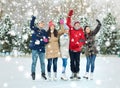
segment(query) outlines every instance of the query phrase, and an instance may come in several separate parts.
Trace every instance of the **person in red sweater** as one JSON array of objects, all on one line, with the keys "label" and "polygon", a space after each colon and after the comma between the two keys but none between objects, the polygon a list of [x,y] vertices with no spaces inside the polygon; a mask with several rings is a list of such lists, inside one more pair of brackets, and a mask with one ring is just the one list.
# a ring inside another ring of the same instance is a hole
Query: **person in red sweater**
[{"label": "person in red sweater", "polygon": [[66,23],[69,28],[69,38],[70,36],[69,49],[70,61],[70,65],[72,73],[72,77],[71,75],[70,79],[78,78],[76,79],[81,79],[80,75],[79,77],[79,73],[80,67],[79,69],[80,63],[80,55],[82,48],[82,47],[85,43],[85,39],[83,30],[80,26],[80,22],[78,21],[76,21],[72,27],[71,22],[71,18],[73,14],[73,10],[70,10],[68,14],[67,21],[67,23]]}]

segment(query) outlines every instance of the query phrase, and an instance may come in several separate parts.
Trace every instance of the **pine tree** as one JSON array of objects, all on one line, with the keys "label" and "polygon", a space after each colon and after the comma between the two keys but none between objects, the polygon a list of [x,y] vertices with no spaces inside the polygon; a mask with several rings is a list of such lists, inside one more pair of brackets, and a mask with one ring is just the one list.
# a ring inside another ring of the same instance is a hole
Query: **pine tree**
[{"label": "pine tree", "polygon": [[1,20],[0,25],[0,34],[1,46],[2,46],[0,50],[2,52],[6,53],[7,51],[9,54],[12,50],[14,45],[13,42],[14,37],[15,39],[15,33],[14,35],[12,31],[11,30],[11,29],[13,25],[13,23],[11,21],[10,16],[5,16],[5,18]]},{"label": "pine tree", "polygon": [[22,30],[21,43],[19,48],[21,48],[19,50],[24,53],[26,54],[30,54],[31,52],[31,48],[30,50],[29,45],[31,38],[31,32],[32,32],[29,26],[29,21],[23,26]]},{"label": "pine tree", "polygon": [[107,14],[107,15],[103,20],[102,26],[103,24],[101,31],[100,30],[100,35],[98,40],[100,48],[101,55],[102,54],[111,54],[109,55],[113,54],[117,54],[118,50],[118,41],[117,43],[118,29],[116,27],[116,20],[114,16],[110,13]]}]

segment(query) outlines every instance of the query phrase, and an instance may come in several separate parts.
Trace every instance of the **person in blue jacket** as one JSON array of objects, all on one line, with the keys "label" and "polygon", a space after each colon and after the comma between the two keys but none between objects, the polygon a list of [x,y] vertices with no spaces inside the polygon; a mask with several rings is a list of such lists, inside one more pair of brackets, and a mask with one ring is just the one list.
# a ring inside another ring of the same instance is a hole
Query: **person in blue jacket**
[{"label": "person in blue jacket", "polygon": [[32,51],[32,58],[31,73],[32,79],[35,80],[35,76],[36,66],[38,55],[39,57],[41,68],[41,76],[46,80],[47,79],[45,73],[45,46],[48,42],[48,38],[47,33],[43,27],[44,27],[44,22],[42,21],[38,22],[38,24],[36,27],[34,23],[36,18],[35,16],[32,16],[32,19],[30,25],[31,30],[33,30],[32,39],[31,37],[30,45],[29,46]]}]

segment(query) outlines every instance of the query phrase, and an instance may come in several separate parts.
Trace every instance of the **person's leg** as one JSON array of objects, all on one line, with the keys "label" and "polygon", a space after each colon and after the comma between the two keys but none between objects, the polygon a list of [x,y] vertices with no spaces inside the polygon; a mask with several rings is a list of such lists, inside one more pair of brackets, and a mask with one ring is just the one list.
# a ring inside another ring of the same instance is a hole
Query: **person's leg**
[{"label": "person's leg", "polygon": [[79,77],[80,65],[80,52],[75,52],[75,77],[79,79],[82,77]]},{"label": "person's leg", "polygon": [[91,70],[90,79],[93,80],[93,74],[95,66],[95,63],[96,55],[91,55]]},{"label": "person's leg", "polygon": [[58,58],[53,58],[53,66],[54,76],[54,80],[58,79],[57,78],[57,64]]},{"label": "person's leg", "polygon": [[86,72],[90,73],[89,72],[90,66],[90,61],[91,63],[90,58],[91,60],[90,56],[87,56],[86,59],[87,59],[86,68]]},{"label": "person's leg", "polygon": [[91,58],[91,73],[93,73],[94,72],[95,64],[96,55],[92,55]]},{"label": "person's leg", "polygon": [[39,52],[40,65],[41,69],[41,75],[43,78],[47,79],[45,75],[45,53]]},{"label": "person's leg", "polygon": [[70,61],[70,65],[72,73],[75,73],[75,63],[74,52],[70,50],[69,49]]},{"label": "person's leg", "polygon": [[62,73],[65,73],[67,64],[67,58],[62,58],[62,63],[63,61],[62,68],[63,66]]},{"label": "person's leg", "polygon": [[82,77],[88,79],[89,72],[90,66],[90,56],[86,56],[86,61],[87,59],[86,66],[86,72],[84,76]]},{"label": "person's leg", "polygon": [[75,70],[76,73],[79,73],[80,69],[80,52],[76,52],[75,55],[76,58],[75,59],[76,66],[74,67],[76,67]]},{"label": "person's leg", "polygon": [[48,72],[52,72],[51,71],[52,59],[48,59],[47,70]]},{"label": "person's leg", "polygon": [[36,66],[38,55],[38,54],[37,50],[32,50],[32,60],[31,71],[32,75],[31,73],[33,80],[35,80],[35,76]]},{"label": "person's leg", "polygon": [[51,80],[51,71],[52,59],[48,59],[47,69],[49,80]]},{"label": "person's leg", "polygon": [[73,51],[69,50],[70,60],[70,66],[72,74],[70,78],[71,79],[73,79],[75,76],[75,65],[76,67],[75,63],[76,65],[75,60],[75,53]]},{"label": "person's leg", "polygon": [[62,73],[61,79],[66,80],[67,80],[66,73],[67,60],[67,58],[62,58],[62,63],[63,61],[62,68],[63,66]]}]

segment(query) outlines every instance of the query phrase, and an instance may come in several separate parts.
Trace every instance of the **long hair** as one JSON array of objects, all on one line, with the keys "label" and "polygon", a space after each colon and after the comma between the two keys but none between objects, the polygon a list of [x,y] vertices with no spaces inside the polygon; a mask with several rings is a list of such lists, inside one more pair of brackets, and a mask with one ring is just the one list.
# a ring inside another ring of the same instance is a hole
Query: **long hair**
[{"label": "long hair", "polygon": [[[58,32],[55,28],[53,33],[56,38],[58,36]],[[47,32],[49,38],[50,36],[51,38],[51,31],[50,26]]]},{"label": "long hair", "polygon": [[87,37],[86,28],[90,26],[85,26],[84,29],[84,36]]}]

